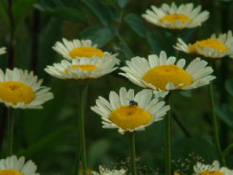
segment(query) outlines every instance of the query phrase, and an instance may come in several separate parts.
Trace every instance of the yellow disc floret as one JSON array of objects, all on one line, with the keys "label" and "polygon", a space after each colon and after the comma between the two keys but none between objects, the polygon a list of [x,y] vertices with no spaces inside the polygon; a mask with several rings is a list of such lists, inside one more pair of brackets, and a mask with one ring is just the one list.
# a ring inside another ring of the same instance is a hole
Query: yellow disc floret
[{"label": "yellow disc floret", "polygon": [[21,82],[17,81],[8,81],[0,83],[0,99],[8,103],[13,103],[11,104],[15,105],[20,102],[25,102],[23,103],[28,104],[32,102],[35,98],[35,93],[31,87]]},{"label": "yellow disc floret", "polygon": [[0,170],[0,175],[24,175],[22,173],[16,170],[10,169],[6,169],[4,170]]},{"label": "yellow disc floret", "polygon": [[98,56],[100,57],[98,58],[102,58],[104,54],[105,53],[101,50],[96,48],[88,47],[80,46],[82,47],[78,47],[69,52],[70,57],[74,59],[74,58],[79,57],[88,57],[92,58],[92,57],[97,55]]},{"label": "yellow disc floret", "polygon": [[201,50],[204,50],[205,47],[209,47],[213,49],[220,50],[222,54],[223,53],[226,51],[227,51],[227,47],[220,41],[217,39],[206,39],[208,40],[196,41],[193,45],[189,46],[189,51],[190,53],[194,53],[198,54],[198,52],[196,48],[196,45],[198,45]]},{"label": "yellow disc floret", "polygon": [[146,125],[152,120],[152,117],[150,113],[149,113],[145,110],[135,105],[131,105],[127,106],[122,106],[113,111],[112,112],[109,116],[109,120],[116,125],[125,130],[131,130],[143,125],[145,126]]},{"label": "yellow disc floret", "polygon": [[170,82],[174,84],[174,86],[177,86],[179,84],[183,83],[183,86],[182,86],[177,89],[182,89],[182,87],[187,86],[192,84],[193,80],[189,73],[183,69],[175,65],[160,65],[162,66],[157,66],[148,71],[142,78],[145,82],[149,83],[162,90],[165,90],[167,84]]},{"label": "yellow disc floret", "polygon": [[[98,69],[98,67],[94,65],[90,65],[88,64],[86,65],[72,65],[72,69],[74,70],[79,67],[80,67],[82,71],[93,71],[97,69]],[[69,69],[65,69],[65,73],[69,75],[68,70]]]},{"label": "yellow disc floret", "polygon": [[223,175],[225,174],[219,171],[207,170],[203,172],[199,175]]},{"label": "yellow disc floret", "polygon": [[187,16],[183,14],[170,14],[166,15],[158,21],[161,23],[164,21],[167,21],[169,23],[176,24],[176,23],[179,19],[183,25],[184,24],[189,21],[192,23],[193,23],[193,20]]}]

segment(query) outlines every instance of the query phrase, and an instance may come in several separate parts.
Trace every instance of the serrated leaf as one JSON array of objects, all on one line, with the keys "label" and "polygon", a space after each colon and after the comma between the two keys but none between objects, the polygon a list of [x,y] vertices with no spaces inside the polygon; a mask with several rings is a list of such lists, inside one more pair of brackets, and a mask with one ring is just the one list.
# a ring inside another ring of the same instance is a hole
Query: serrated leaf
[{"label": "serrated leaf", "polygon": [[108,42],[114,37],[116,33],[114,28],[105,28],[97,27],[95,28],[90,28],[85,31],[81,34],[82,38],[87,39],[91,39],[93,43],[97,44],[99,48],[100,47],[104,46],[107,42]]},{"label": "serrated leaf", "polygon": [[104,26],[108,26],[111,22],[112,21],[111,16],[111,14],[110,14],[108,9],[107,6],[100,1],[90,0],[83,0],[82,2],[87,5],[90,9],[98,18]]},{"label": "serrated leaf", "polygon": [[118,4],[121,8],[124,8],[127,4],[129,1],[127,0],[117,0]]},{"label": "serrated leaf", "polygon": [[229,80],[228,79],[225,83],[225,87],[228,93],[233,97],[233,82]]},{"label": "serrated leaf", "polygon": [[138,16],[134,14],[128,14],[124,19],[124,20],[137,35],[143,38],[146,38],[146,28],[145,28],[143,20]]},{"label": "serrated leaf", "polygon": [[220,106],[217,106],[215,110],[216,110],[216,112],[221,120],[228,126],[231,128],[233,128],[233,112],[229,107],[227,104],[223,104],[220,108]]}]

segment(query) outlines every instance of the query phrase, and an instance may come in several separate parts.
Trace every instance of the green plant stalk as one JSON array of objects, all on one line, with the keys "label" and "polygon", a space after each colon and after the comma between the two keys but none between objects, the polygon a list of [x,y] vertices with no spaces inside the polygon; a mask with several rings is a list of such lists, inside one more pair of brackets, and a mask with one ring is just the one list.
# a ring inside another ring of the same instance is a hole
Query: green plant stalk
[{"label": "green plant stalk", "polygon": [[[78,104],[78,108],[79,126],[79,132],[80,140],[81,152],[81,156],[83,172],[84,175],[87,174],[87,166],[86,153],[85,136],[85,124],[84,120],[85,106],[88,87],[88,85],[79,85],[78,98],[79,102]],[[77,164],[76,166],[78,166]]]},{"label": "green plant stalk", "polygon": [[218,151],[219,156],[221,160],[220,160],[223,165],[225,165],[225,161],[223,156],[222,153],[220,144],[219,140],[218,129],[217,124],[217,120],[215,112],[215,106],[214,102],[213,89],[212,83],[210,83],[208,87],[209,87],[209,91],[210,101],[211,108],[212,120],[212,124],[214,136],[215,143]]},{"label": "green plant stalk", "polygon": [[8,156],[11,156],[13,152],[13,139],[14,123],[14,116],[12,114],[12,109],[10,108],[8,108]]},{"label": "green plant stalk", "polygon": [[165,161],[166,175],[171,175],[171,121],[172,105],[172,95],[170,91],[166,98],[167,103],[169,104],[171,109],[168,112],[167,116],[165,118],[165,138],[166,136],[165,141],[166,139],[165,144]]},{"label": "green plant stalk", "polygon": [[131,175],[137,175],[136,166],[135,151],[135,136],[134,132],[130,132],[126,133],[128,134],[129,147],[130,155],[130,159],[131,171]]}]

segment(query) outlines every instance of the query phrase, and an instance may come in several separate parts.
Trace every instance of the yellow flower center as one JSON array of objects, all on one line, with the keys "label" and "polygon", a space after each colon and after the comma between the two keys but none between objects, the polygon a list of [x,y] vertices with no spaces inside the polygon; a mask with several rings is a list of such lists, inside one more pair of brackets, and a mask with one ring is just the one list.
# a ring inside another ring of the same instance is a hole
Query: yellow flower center
[{"label": "yellow flower center", "polygon": [[[74,70],[79,67],[80,67],[82,71],[93,71],[97,69],[98,69],[98,67],[94,65],[90,65],[88,64],[86,65],[72,65],[72,69]],[[69,75],[68,70],[69,69],[65,69],[65,73]]]},{"label": "yellow flower center", "polygon": [[201,50],[204,50],[205,47],[209,47],[214,49],[222,51],[220,52],[223,53],[226,51],[227,51],[227,47],[220,41],[217,39],[206,39],[208,40],[196,41],[193,45],[189,46],[189,51],[190,53],[194,53],[198,54],[198,52],[196,48],[196,45],[198,45]]},{"label": "yellow flower center", "polygon": [[10,169],[6,169],[4,170],[0,170],[0,175],[24,175],[22,173],[16,170]]},{"label": "yellow flower center", "polygon": [[225,174],[219,171],[207,170],[203,172],[199,175],[223,175]]},{"label": "yellow flower center", "polygon": [[175,171],[173,175],[181,175],[181,174]]},{"label": "yellow flower center", "polygon": [[142,125],[146,125],[147,124],[152,120],[152,116],[145,110],[135,105],[131,105],[127,106],[122,106],[113,111],[112,112],[109,116],[109,120],[113,122],[112,123],[116,124],[116,125],[125,130],[132,129],[134,129]]},{"label": "yellow flower center", "polygon": [[159,22],[162,23],[163,21],[167,21],[169,23],[176,24],[176,23],[179,19],[183,25],[184,24],[189,21],[192,23],[193,23],[193,20],[187,16],[183,14],[167,14],[169,15],[165,15],[162,19],[161,18]]},{"label": "yellow flower center", "polygon": [[148,71],[142,78],[145,82],[149,83],[162,90],[165,90],[167,84],[170,82],[174,84],[174,86],[177,86],[179,84],[183,83],[183,86],[182,86],[177,89],[181,89],[184,87],[192,84],[193,80],[189,73],[187,72],[183,69],[175,65],[160,65],[162,66],[157,66]]},{"label": "yellow flower center", "polygon": [[102,58],[104,54],[104,52],[102,50],[90,47],[81,46],[81,47],[74,48],[69,54],[72,59],[73,57],[73,59],[77,57],[89,57],[91,58],[96,55],[100,57],[98,58]]},{"label": "yellow flower center", "polygon": [[35,98],[35,93],[31,87],[21,82],[17,81],[8,81],[0,83],[0,99],[8,103],[13,103],[11,104],[15,105],[20,102],[25,102],[23,103],[28,104],[32,102]]}]

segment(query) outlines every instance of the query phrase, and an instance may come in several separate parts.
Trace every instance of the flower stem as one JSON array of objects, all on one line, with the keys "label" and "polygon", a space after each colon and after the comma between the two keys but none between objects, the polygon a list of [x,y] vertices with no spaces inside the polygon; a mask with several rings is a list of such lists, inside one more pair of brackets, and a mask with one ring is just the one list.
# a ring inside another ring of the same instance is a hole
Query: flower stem
[{"label": "flower stem", "polygon": [[166,171],[166,175],[171,175],[171,121],[172,105],[172,95],[170,91],[170,94],[167,95],[166,100],[168,104],[169,104],[171,109],[168,112],[167,117],[165,117],[165,138],[166,136],[165,141],[166,139],[165,146],[166,150],[165,151],[165,157],[166,165],[165,163]]},{"label": "flower stem", "polygon": [[225,161],[222,155],[221,146],[220,147],[219,137],[218,133],[217,120],[215,112],[215,106],[214,101],[213,90],[212,83],[210,83],[208,87],[209,87],[209,91],[210,101],[211,106],[212,122],[215,142],[215,144],[216,144],[219,156],[220,160],[221,158],[221,162],[224,166],[225,165]]},{"label": "flower stem", "polygon": [[137,175],[136,168],[135,152],[135,136],[134,132],[130,133],[132,132],[128,132],[129,149],[130,151],[130,159],[131,171],[131,175]]},{"label": "flower stem", "polygon": [[87,168],[86,153],[85,136],[85,124],[84,120],[85,106],[88,87],[88,85],[79,85],[78,98],[79,102],[78,104],[78,108],[79,126],[80,143],[81,149],[81,158],[82,162],[83,172],[84,175],[87,174]]},{"label": "flower stem", "polygon": [[13,148],[13,138],[14,122],[14,116],[12,114],[12,109],[10,108],[8,108],[8,156],[11,156],[13,151],[12,152]]}]

